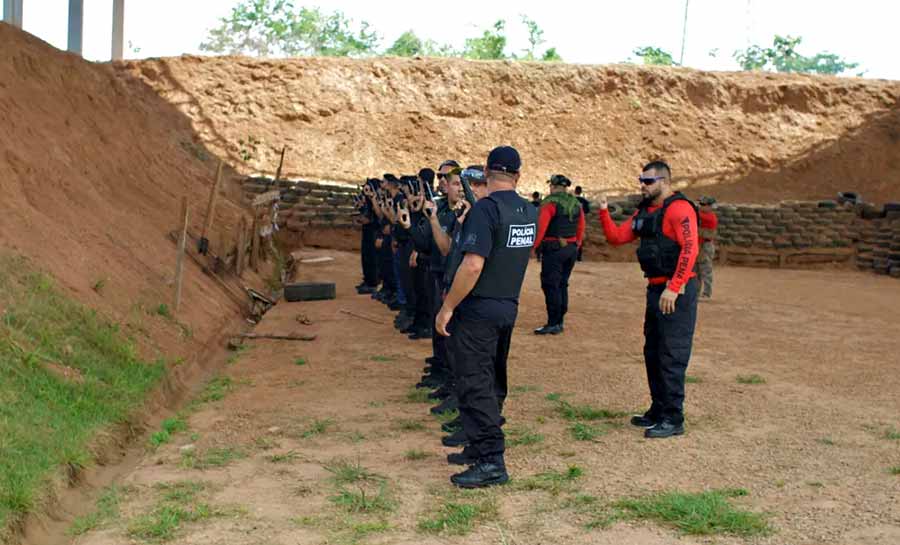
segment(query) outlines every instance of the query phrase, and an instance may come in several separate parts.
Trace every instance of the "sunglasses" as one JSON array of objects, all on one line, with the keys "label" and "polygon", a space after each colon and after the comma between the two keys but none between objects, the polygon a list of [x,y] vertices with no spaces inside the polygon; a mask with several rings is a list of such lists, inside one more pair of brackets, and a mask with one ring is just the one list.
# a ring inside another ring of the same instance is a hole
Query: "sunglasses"
[{"label": "sunglasses", "polygon": [[664,176],[645,177],[639,176],[638,179],[641,184],[646,185],[651,185],[655,183],[660,180],[666,179],[666,177]]},{"label": "sunglasses", "polygon": [[461,172],[461,176],[471,183],[486,183],[485,175],[483,171],[475,169],[466,169]]}]

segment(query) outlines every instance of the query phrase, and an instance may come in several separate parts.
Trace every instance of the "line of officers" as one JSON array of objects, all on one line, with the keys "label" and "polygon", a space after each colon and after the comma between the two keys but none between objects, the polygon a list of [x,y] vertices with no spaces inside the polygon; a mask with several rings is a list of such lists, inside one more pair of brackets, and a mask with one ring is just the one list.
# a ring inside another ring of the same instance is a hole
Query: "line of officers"
[{"label": "line of officers", "polygon": [[[541,336],[562,334],[568,309],[568,281],[583,246],[588,203],[580,195],[569,194],[570,180],[561,174],[550,177],[550,194],[537,204],[520,197],[516,191],[523,164],[518,151],[508,145],[491,149],[484,164],[463,167],[453,159],[442,162],[437,171],[425,167],[415,176],[384,175],[381,179],[368,179],[356,201],[362,230],[361,262],[364,280],[356,289],[398,312],[393,326],[413,340],[431,340],[432,352],[417,388],[430,388],[429,398],[438,402],[430,411],[436,414],[457,410],[459,417],[442,425],[444,446],[463,448],[448,455],[447,463],[467,467],[449,478],[457,487],[472,488],[503,484],[509,479],[504,460],[503,407],[507,394],[507,362],[522,284],[530,258],[536,254],[542,263],[541,280],[547,312],[547,323],[533,332]],[[612,219],[604,196],[599,200],[599,219],[609,243],[617,245],[639,240],[637,258],[648,281],[644,329],[644,352],[651,403],[647,411],[630,419],[649,438],[664,438],[684,434],[684,379],[691,351],[699,294],[698,270],[709,272],[703,295],[711,296],[715,225],[700,226],[699,217],[714,218],[711,199],[702,199],[704,211],[671,187],[671,168],[662,160],[645,164],[638,181],[643,200],[632,218],[618,226]],[[701,244],[708,266],[698,267]]]}]

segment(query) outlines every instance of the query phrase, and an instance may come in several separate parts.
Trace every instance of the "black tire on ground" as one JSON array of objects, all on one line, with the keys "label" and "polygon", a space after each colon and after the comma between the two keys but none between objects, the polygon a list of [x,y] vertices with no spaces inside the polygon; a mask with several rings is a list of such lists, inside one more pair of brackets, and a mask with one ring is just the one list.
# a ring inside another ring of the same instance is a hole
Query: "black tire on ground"
[{"label": "black tire on ground", "polygon": [[325,300],[334,299],[336,296],[336,287],[334,283],[294,283],[284,285],[284,296],[286,301],[291,302],[306,301]]}]

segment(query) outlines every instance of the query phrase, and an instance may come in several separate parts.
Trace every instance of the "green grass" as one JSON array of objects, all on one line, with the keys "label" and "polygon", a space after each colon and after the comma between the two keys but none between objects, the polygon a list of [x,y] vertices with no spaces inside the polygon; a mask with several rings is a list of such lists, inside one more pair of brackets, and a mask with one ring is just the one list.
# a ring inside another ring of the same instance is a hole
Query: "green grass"
[{"label": "green grass", "polygon": [[267,460],[273,463],[287,463],[292,462],[300,458],[300,454],[292,450],[282,454],[274,454],[266,457]]},{"label": "green grass", "polygon": [[357,483],[363,481],[378,481],[383,479],[376,474],[363,467],[358,459],[355,464],[345,459],[337,459],[324,466],[325,470],[332,474],[331,480],[337,485],[343,485]]},{"label": "green grass", "polygon": [[429,456],[426,452],[420,449],[413,449],[405,451],[404,457],[406,460],[413,461],[423,460]]},{"label": "green grass", "polygon": [[894,475],[900,475],[900,466],[893,466],[888,469],[889,474]]},{"label": "green grass", "polygon": [[890,440],[897,441],[895,440],[900,440],[900,431],[893,427],[891,427],[884,432],[884,438]]},{"label": "green grass", "polygon": [[217,447],[199,451],[191,451],[182,453],[181,465],[186,468],[202,470],[227,466],[234,461],[246,458],[246,453],[239,449],[231,447]]},{"label": "green grass", "polygon": [[218,376],[209,381],[199,397],[199,401],[204,403],[222,400],[226,394],[233,390],[235,386],[231,378],[227,376]]},{"label": "green grass", "polygon": [[[69,299],[57,290],[49,277],[39,273],[24,259],[0,254],[0,410],[2,437],[0,444],[0,542],[5,528],[40,504],[43,489],[58,467],[80,468],[90,464],[93,458],[87,446],[99,431],[113,424],[126,422],[131,411],[143,401],[148,391],[157,384],[165,371],[163,363],[150,364],[139,359],[134,344],[123,335],[119,328],[95,312]],[[78,380],[68,380],[50,367],[71,369]]]},{"label": "green grass", "polygon": [[696,384],[701,383],[703,382],[702,378],[695,376],[687,375],[685,378],[685,383],[692,384]]},{"label": "green grass", "polygon": [[166,419],[162,422],[160,430],[151,434],[149,442],[152,448],[157,448],[162,445],[168,443],[173,435],[187,429],[187,423],[180,417]]},{"label": "green grass", "polygon": [[506,432],[506,438],[505,442],[506,446],[510,447],[531,445],[541,443],[545,439],[543,435],[527,428],[521,427],[509,427]]},{"label": "green grass", "polygon": [[441,423],[448,423],[454,420],[459,417],[459,410],[449,410],[434,415],[437,420]]},{"label": "green grass", "polygon": [[300,357],[300,358],[295,359],[294,363],[298,366],[303,366],[307,364],[307,362],[305,358]]},{"label": "green grass", "polygon": [[323,434],[331,427],[333,426],[333,421],[330,419],[316,419],[306,430],[301,433],[301,438],[309,438]]},{"label": "green grass", "polygon": [[100,278],[92,284],[92,290],[100,295],[103,290],[105,286],[106,282],[106,278]]},{"label": "green grass", "polygon": [[426,388],[411,388],[408,392],[406,396],[406,401],[410,403],[429,403],[432,401],[428,399],[428,395],[430,392],[430,390]]},{"label": "green grass", "polygon": [[465,535],[472,531],[476,521],[494,519],[498,515],[495,498],[489,497],[477,502],[464,502],[448,501],[443,503],[428,517],[419,520],[417,527],[421,532],[434,534]]},{"label": "green grass", "polygon": [[376,355],[374,355],[370,357],[371,361],[379,362],[384,363],[391,362],[395,361],[395,358],[390,356]]},{"label": "green grass", "polygon": [[669,492],[642,498],[623,500],[615,503],[614,507],[622,511],[623,516],[641,520],[650,520],[674,526],[686,534],[695,535],[709,535],[722,534],[746,537],[769,534],[771,530],[764,515],[750,512],[734,507],[728,499],[748,494],[745,490],[717,490],[700,493],[691,493]]},{"label": "green grass", "polygon": [[558,393],[548,393],[545,397],[546,400],[554,402],[561,401],[562,396],[566,394]]},{"label": "green grass", "polygon": [[105,489],[97,501],[95,510],[89,514],[75,519],[72,524],[67,533],[71,536],[78,536],[103,526],[107,523],[119,517],[119,506],[121,499],[122,490],[114,485]]},{"label": "green grass", "polygon": [[349,490],[345,488],[339,489],[336,495],[329,498],[333,503],[351,513],[365,513],[390,512],[396,509],[396,504],[389,496],[387,490],[387,484],[381,481],[376,490],[370,487],[360,487],[355,490]]},{"label": "green grass", "polygon": [[157,484],[156,488],[160,493],[160,497],[149,513],[136,517],[130,521],[127,527],[127,533],[131,537],[153,542],[162,542],[170,540],[176,537],[178,530],[186,523],[198,521],[224,515],[223,511],[214,509],[207,503],[199,501],[198,495],[206,488],[203,483],[186,481],[174,483]]},{"label": "green grass", "polygon": [[510,391],[510,393],[515,394],[520,394],[540,391],[540,387],[532,385],[523,385],[514,387]]},{"label": "green grass", "polygon": [[405,431],[422,431],[426,429],[425,425],[421,422],[414,420],[408,419],[397,421],[397,426],[400,430]]},{"label": "green grass", "polygon": [[613,419],[622,418],[628,414],[620,411],[613,411],[594,407],[590,405],[573,405],[564,401],[558,401],[556,409],[559,414],[564,418],[568,420],[590,420]]},{"label": "green grass", "polygon": [[816,441],[821,444],[829,446],[832,446],[836,444],[835,441],[830,438],[826,437],[822,438],[820,438]]},{"label": "green grass", "polygon": [[736,381],[741,384],[764,384],[766,381],[762,376],[755,374],[745,376],[741,375],[737,376]]},{"label": "green grass", "polygon": [[155,312],[156,314],[163,317],[167,319],[172,319],[173,317],[169,308],[166,303],[161,303],[156,307]]},{"label": "green grass", "polygon": [[581,422],[575,422],[568,428],[573,438],[579,441],[594,441],[599,437],[606,433],[604,429],[600,427]]},{"label": "green grass", "polygon": [[514,482],[514,486],[519,489],[528,490],[541,490],[546,491],[554,495],[558,495],[563,490],[571,487],[573,483],[583,476],[584,472],[578,465],[570,465],[565,472],[555,471],[550,471],[537,474]]}]

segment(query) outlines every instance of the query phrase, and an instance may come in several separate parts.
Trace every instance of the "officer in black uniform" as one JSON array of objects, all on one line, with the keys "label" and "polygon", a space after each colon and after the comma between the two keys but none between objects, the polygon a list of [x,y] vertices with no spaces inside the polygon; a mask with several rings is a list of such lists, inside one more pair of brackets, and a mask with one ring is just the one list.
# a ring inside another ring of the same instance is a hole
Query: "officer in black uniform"
[{"label": "officer in black uniform", "polygon": [[468,469],[451,477],[451,483],[461,487],[483,487],[507,482],[509,477],[504,462],[504,436],[502,430],[502,407],[507,387],[507,360],[512,332],[517,315],[518,299],[536,234],[537,210],[515,192],[521,167],[520,155],[513,147],[501,146],[492,150],[488,156],[485,171],[489,194],[472,208],[464,225],[461,240],[464,257],[436,320],[436,327],[440,333],[449,337],[450,348],[453,352],[462,425],[468,438],[473,463]]},{"label": "officer in black uniform", "polygon": [[379,184],[379,180],[369,178],[364,185],[360,203],[361,243],[361,262],[363,274],[363,282],[356,287],[359,294],[371,294],[376,291],[379,283],[378,274],[378,257],[375,240],[379,230],[379,222],[374,210],[374,204],[373,200]]},{"label": "officer in black uniform", "polygon": [[559,334],[564,331],[564,318],[568,308],[568,284],[578,253],[583,241],[585,226],[585,217],[581,203],[566,190],[572,183],[565,175],[556,174],[549,179],[551,194],[543,200],[538,216],[538,229],[535,250],[542,255],[541,286],[544,293],[548,317],[547,323],[533,332],[538,335]]}]

